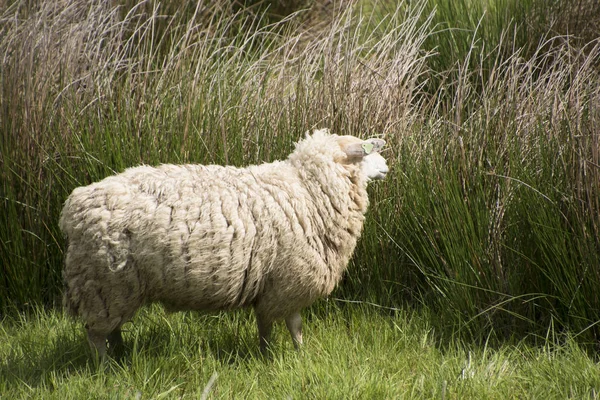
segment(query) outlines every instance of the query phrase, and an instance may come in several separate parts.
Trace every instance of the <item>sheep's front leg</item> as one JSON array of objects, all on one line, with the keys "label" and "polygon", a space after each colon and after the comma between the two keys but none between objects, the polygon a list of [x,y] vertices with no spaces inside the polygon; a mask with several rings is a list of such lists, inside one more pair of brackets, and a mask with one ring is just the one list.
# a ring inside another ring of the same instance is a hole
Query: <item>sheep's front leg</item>
[{"label": "sheep's front leg", "polygon": [[123,354],[124,348],[123,338],[122,337],[121,330],[118,328],[108,335],[109,350],[111,355],[117,359],[120,359]]},{"label": "sheep's front leg", "polygon": [[294,346],[297,351],[302,344],[302,322],[300,312],[295,312],[289,316],[285,319],[286,325],[291,335],[293,342]]},{"label": "sheep's front leg", "polygon": [[270,339],[271,332],[273,327],[273,321],[263,316],[257,312],[256,315],[259,336],[260,348],[261,353],[264,355],[266,354]]}]

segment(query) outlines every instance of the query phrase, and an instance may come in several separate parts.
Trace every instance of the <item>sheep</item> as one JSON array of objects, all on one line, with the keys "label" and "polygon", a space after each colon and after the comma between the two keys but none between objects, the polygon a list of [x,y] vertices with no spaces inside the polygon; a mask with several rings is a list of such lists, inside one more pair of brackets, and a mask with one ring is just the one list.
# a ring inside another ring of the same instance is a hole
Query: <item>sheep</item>
[{"label": "sheep", "polygon": [[383,179],[389,171],[386,161],[379,153],[386,141],[373,138],[364,140],[351,136],[338,136],[322,128],[300,140],[286,160],[239,168],[228,166],[188,164],[134,167],[90,185],[76,188],[65,202],[59,224],[67,242],[64,272],[64,304],[69,314],[85,320],[89,344],[102,359],[108,349],[120,354],[123,344],[121,328],[143,304],[159,302],[169,311],[190,310],[225,310],[249,306],[254,308],[258,327],[260,350],[265,353],[273,324],[284,319],[296,349],[302,344],[301,310],[332,291],[346,269],[360,235],[369,201],[366,189],[368,181]]}]

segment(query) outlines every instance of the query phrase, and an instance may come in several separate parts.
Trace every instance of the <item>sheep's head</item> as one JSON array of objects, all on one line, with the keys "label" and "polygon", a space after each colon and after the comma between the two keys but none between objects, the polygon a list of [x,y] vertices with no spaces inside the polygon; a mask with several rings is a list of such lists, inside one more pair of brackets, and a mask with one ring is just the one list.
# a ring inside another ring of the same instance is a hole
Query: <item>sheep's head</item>
[{"label": "sheep's head", "polygon": [[321,129],[313,131],[312,135],[308,133],[305,139],[297,143],[295,152],[291,154],[289,158],[291,162],[299,167],[302,167],[316,160],[322,160],[326,165],[333,157],[333,161],[355,171],[359,170],[361,175],[365,177],[367,181],[372,180],[379,180],[385,178],[389,170],[386,161],[379,153],[385,144],[384,140],[376,138],[372,138],[364,140],[349,135],[341,136],[329,133],[329,129]]},{"label": "sheep's head", "polygon": [[385,178],[389,170],[385,159],[379,153],[385,144],[384,140],[376,138],[372,138],[364,140],[351,136],[338,136],[338,144],[346,156],[346,162],[351,163],[360,163],[361,170],[366,177],[370,180],[380,180]]}]

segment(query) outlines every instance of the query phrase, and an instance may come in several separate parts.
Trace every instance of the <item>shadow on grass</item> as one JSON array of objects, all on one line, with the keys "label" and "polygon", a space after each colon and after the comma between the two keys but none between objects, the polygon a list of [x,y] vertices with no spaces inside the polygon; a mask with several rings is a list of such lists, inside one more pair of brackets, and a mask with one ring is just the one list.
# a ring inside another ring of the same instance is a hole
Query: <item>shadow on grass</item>
[{"label": "shadow on grass", "polygon": [[[79,374],[83,371],[94,371],[94,361],[89,350],[85,339],[74,330],[70,330],[58,334],[55,339],[54,344],[41,348],[39,344],[26,340],[19,343],[22,351],[13,351],[0,365],[0,380],[5,380],[8,387],[20,385],[24,385],[32,389],[40,387],[46,387],[51,390],[54,385],[55,377],[66,376],[74,374]],[[49,342],[43,338],[39,342]]]},{"label": "shadow on grass", "polygon": [[205,359],[212,359],[219,364],[234,365],[255,358],[262,358],[259,350],[257,334],[253,319],[242,311],[234,311],[215,314],[207,314],[199,312],[185,312],[177,313],[174,319],[168,319],[160,313],[144,318],[136,318],[133,323],[126,325],[123,333],[125,348],[119,362],[127,364],[132,361],[135,356],[153,359],[176,357],[180,354],[191,355]]},{"label": "shadow on grass", "polygon": [[508,347],[525,346],[529,348],[543,350],[568,348],[573,342],[596,362],[600,362],[600,341],[584,341],[577,337],[577,333],[569,331],[563,327],[554,327],[551,320],[547,322],[541,314],[526,321],[522,316],[515,315],[499,307],[495,310],[492,306],[489,313],[481,313],[478,318],[485,319],[485,324],[473,319],[471,324],[467,322],[449,321],[422,304],[406,302],[400,305],[393,304],[389,299],[370,296],[370,301],[348,299],[341,296],[328,303],[323,302],[310,308],[310,317],[326,321],[330,313],[349,322],[356,313],[384,318],[393,325],[401,324],[403,331],[411,331],[416,337],[425,335],[430,343],[443,353],[453,353],[458,346],[469,350],[482,349],[501,351]]},{"label": "shadow on grass", "polygon": [[[168,318],[161,312],[156,313],[145,311],[123,327],[124,346],[122,354],[117,358],[110,357],[103,365],[98,363],[86,340],[85,331],[81,323],[64,324],[46,337],[33,334],[22,334],[20,338],[15,340],[8,357],[0,362],[0,386],[5,382],[7,387],[25,386],[31,390],[41,388],[51,390],[65,380],[78,376],[91,376],[104,373],[111,374],[119,374],[123,369],[128,371],[151,364],[154,368],[169,368],[168,364],[189,365],[199,362],[227,366],[238,365],[254,359],[270,360],[261,355],[253,319],[247,315],[209,315],[194,313],[186,313]],[[29,329],[24,325],[18,329]]]}]

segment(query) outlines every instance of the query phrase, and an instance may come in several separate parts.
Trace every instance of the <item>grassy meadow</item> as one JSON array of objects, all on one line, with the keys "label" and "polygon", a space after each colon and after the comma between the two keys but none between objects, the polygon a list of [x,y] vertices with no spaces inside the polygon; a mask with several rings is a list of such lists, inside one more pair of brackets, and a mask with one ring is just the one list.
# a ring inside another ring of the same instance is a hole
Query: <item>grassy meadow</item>
[{"label": "grassy meadow", "polygon": [[165,314],[160,306],[142,310],[123,335],[129,348],[120,364],[111,360],[99,369],[91,360],[83,332],[59,311],[36,310],[27,317],[14,319],[0,327],[0,391],[4,398],[85,399],[127,398],[136,399],[186,398],[317,399],[420,399],[443,398],[449,399],[596,398],[600,387],[600,375],[597,364],[571,338],[560,344],[532,347],[522,343],[510,347],[472,346],[454,341],[441,342],[425,314],[416,315],[399,310],[382,313],[366,305],[343,306],[330,302],[311,310],[305,328],[306,344],[300,352],[295,351],[283,326],[276,330],[271,356],[263,359],[259,354],[253,315],[244,311],[224,314],[204,315],[193,313]]},{"label": "grassy meadow", "polygon": [[[76,398],[94,392],[99,397],[158,398],[212,396],[351,398],[356,397],[455,398],[598,397],[600,377],[596,363],[600,331],[600,49],[597,26],[600,9],[593,1],[483,0],[308,2],[231,1],[167,2],[128,0],[16,1],[0,2],[0,392],[13,397]],[[305,312],[307,346],[296,354],[286,333],[279,331],[271,360],[258,357],[253,318],[249,312],[208,315],[189,313],[166,315],[159,306],[140,312],[124,336],[129,352],[123,362],[97,369],[90,362],[81,325],[66,318],[61,310],[63,239],[57,225],[62,204],[72,190],[134,165],[189,162],[243,165],[283,159],[307,130],[328,126],[334,133],[384,137],[391,172],[386,180],[370,186],[371,206],[364,231],[346,276],[330,300],[319,302]]]}]

